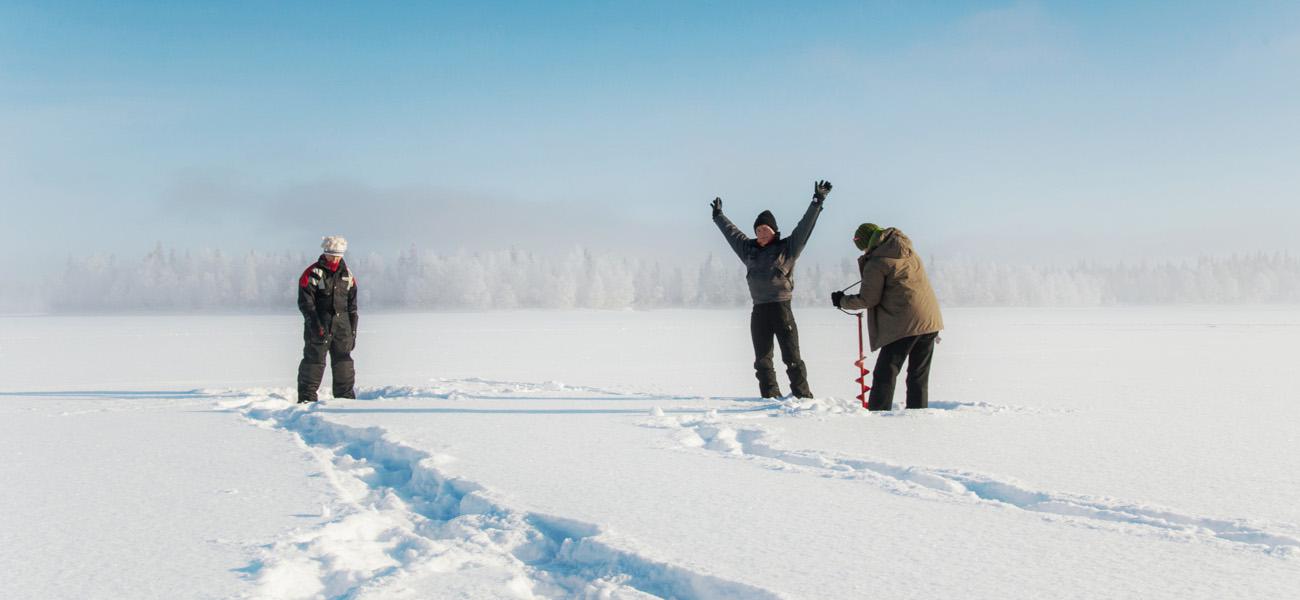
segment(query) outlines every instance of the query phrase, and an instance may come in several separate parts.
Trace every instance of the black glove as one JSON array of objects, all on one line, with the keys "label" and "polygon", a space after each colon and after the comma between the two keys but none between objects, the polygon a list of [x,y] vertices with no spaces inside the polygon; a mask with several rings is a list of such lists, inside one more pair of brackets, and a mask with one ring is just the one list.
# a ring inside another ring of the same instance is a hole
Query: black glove
[{"label": "black glove", "polygon": [[831,294],[831,300],[834,307],[839,308],[841,307],[842,302],[844,295],[845,295],[843,291],[836,291]]},{"label": "black glove", "polygon": [[827,195],[829,194],[832,188],[832,184],[828,181],[821,180],[823,181],[817,181],[814,185],[814,193],[813,197],[815,201],[820,202],[825,200]]},{"label": "black glove", "polygon": [[712,215],[716,217],[722,214],[722,201],[720,197],[715,197],[711,204],[712,211]]}]

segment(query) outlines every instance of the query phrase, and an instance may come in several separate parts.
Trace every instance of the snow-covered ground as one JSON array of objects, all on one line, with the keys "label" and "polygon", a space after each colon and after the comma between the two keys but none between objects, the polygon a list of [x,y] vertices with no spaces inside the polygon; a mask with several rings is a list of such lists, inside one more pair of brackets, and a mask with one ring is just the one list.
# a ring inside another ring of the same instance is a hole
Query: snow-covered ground
[{"label": "snow-covered ground", "polygon": [[0,325],[0,550],[3,596],[31,598],[862,598],[1292,598],[1300,584],[1300,374],[1291,348],[1300,333],[1300,308],[1069,310],[964,309],[945,312],[949,327],[937,351],[930,410],[869,415],[854,408],[855,322],[831,309],[797,311],[815,402],[755,399],[745,310],[710,311],[364,314],[356,354],[361,399],[325,401],[310,410],[290,405],[301,327],[295,316],[10,317]]}]

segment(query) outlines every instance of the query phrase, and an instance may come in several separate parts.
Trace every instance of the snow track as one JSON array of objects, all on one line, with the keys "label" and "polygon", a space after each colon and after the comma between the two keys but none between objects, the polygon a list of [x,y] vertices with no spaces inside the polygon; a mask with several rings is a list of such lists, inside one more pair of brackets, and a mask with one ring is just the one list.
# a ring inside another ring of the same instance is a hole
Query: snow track
[{"label": "snow track", "polygon": [[0,564],[6,565],[5,598],[243,598],[420,599],[725,597],[900,600],[918,598],[1141,598],[1153,600],[1293,598],[1300,576],[1300,453],[1294,337],[1300,314],[1295,308],[1206,309],[955,310],[930,410],[867,414],[856,403],[843,359],[853,345],[843,316],[830,310],[799,313],[817,401],[752,398],[744,315],[735,311],[376,313],[369,318],[357,367],[365,380],[360,401],[334,399],[306,411],[287,402],[300,323],[291,316],[22,317],[6,320],[5,390],[0,390],[0,480]]},{"label": "snow track", "polygon": [[450,597],[578,598],[637,598],[774,599],[782,595],[653,559],[625,548],[629,543],[614,539],[595,525],[509,507],[492,492],[470,481],[446,476],[437,467],[450,457],[433,455],[392,439],[380,428],[355,428],[331,422],[315,411],[287,404],[284,394],[264,393],[221,403],[224,408],[236,410],[259,426],[291,432],[318,455],[323,473],[341,493],[337,505],[322,507],[322,514],[333,519],[321,526],[263,548],[264,557],[240,570],[257,584],[256,598],[348,598],[421,596]]},{"label": "snow track", "polygon": [[683,446],[700,448],[730,456],[763,461],[778,467],[845,479],[867,481],[899,494],[943,501],[976,502],[1040,513],[1069,522],[1113,527],[1130,533],[1155,534],[1186,541],[1210,541],[1285,557],[1300,557],[1300,528],[1287,524],[1266,524],[1244,519],[1223,519],[1185,513],[1172,509],[1103,497],[1038,490],[1013,479],[960,470],[898,465],[883,461],[814,451],[781,449],[766,428],[760,426],[729,424],[712,413],[701,417],[670,417],[654,415],[647,426],[671,429],[676,442]]},{"label": "snow track", "polygon": [[[1300,528],[1288,524],[1210,517],[1134,501],[1037,489],[1014,478],[955,469],[905,465],[829,451],[786,449],[767,424],[790,418],[838,419],[987,417],[1003,413],[1033,414],[1039,410],[982,403],[953,402],[928,410],[866,415],[854,402],[834,399],[764,401],[756,399],[660,395],[561,384],[466,379],[437,381],[429,387],[386,387],[361,390],[361,400],[304,407],[289,405],[287,391],[212,395],[261,427],[290,432],[318,457],[322,473],[338,492],[339,500],[321,510],[327,522],[263,548],[261,559],[240,570],[257,585],[256,598],[512,597],[517,598],[782,598],[787,594],[713,576],[699,568],[658,560],[598,525],[519,508],[475,482],[447,475],[440,466],[455,459],[405,444],[383,428],[346,426],[335,414],[532,414],[610,418],[669,432],[673,447],[695,449],[793,473],[868,483],[900,496],[1036,514],[1051,522],[1187,543],[1202,543],[1232,552],[1263,553],[1286,560],[1300,557]],[[397,407],[365,408],[360,405],[391,400]],[[441,405],[411,406],[422,398]]]}]

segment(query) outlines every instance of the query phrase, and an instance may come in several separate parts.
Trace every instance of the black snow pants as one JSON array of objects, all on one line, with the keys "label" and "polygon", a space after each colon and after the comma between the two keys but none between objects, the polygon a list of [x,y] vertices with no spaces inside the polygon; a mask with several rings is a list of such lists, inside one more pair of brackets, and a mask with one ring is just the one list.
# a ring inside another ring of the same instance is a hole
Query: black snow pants
[{"label": "black snow pants", "polygon": [[872,388],[869,395],[868,409],[874,411],[887,411],[892,409],[893,398],[897,376],[902,369],[903,363],[907,361],[906,390],[906,408],[911,409],[928,408],[928,381],[934,348],[938,333],[931,333],[899,339],[881,348],[872,378]]},{"label": "black snow pants", "polygon": [[354,398],[355,368],[350,353],[355,346],[355,335],[347,315],[341,315],[335,318],[323,336],[309,324],[304,325],[304,351],[298,374],[298,402],[313,402],[317,400],[317,390],[322,382],[327,353],[332,371],[332,387],[334,398]]},{"label": "black snow pants", "polygon": [[781,396],[773,364],[773,336],[779,346],[793,395],[800,398],[812,398],[808,383],[805,364],[800,355],[797,328],[789,301],[757,304],[753,306],[750,325],[751,335],[756,359],[754,365],[762,397],[773,398]]}]

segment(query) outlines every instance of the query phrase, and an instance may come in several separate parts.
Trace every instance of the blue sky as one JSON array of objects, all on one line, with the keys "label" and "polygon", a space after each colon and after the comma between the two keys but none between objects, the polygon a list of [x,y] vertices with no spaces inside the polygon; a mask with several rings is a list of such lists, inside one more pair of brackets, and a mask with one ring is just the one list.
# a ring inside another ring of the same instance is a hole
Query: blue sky
[{"label": "blue sky", "polygon": [[823,259],[851,253],[850,232],[862,220],[899,226],[933,254],[1009,260],[1136,259],[1300,248],[1293,230],[1300,215],[1300,3],[1120,2],[613,3],[77,3],[0,1],[0,196],[4,250],[28,273],[58,267],[68,255],[102,251],[133,257],[159,242],[180,247],[310,251],[324,232],[350,235],[354,249],[388,253],[412,243],[433,249],[587,245],[689,257],[723,249],[706,204],[718,194],[738,224],[769,207],[790,229],[819,177],[837,184],[809,251]]}]

